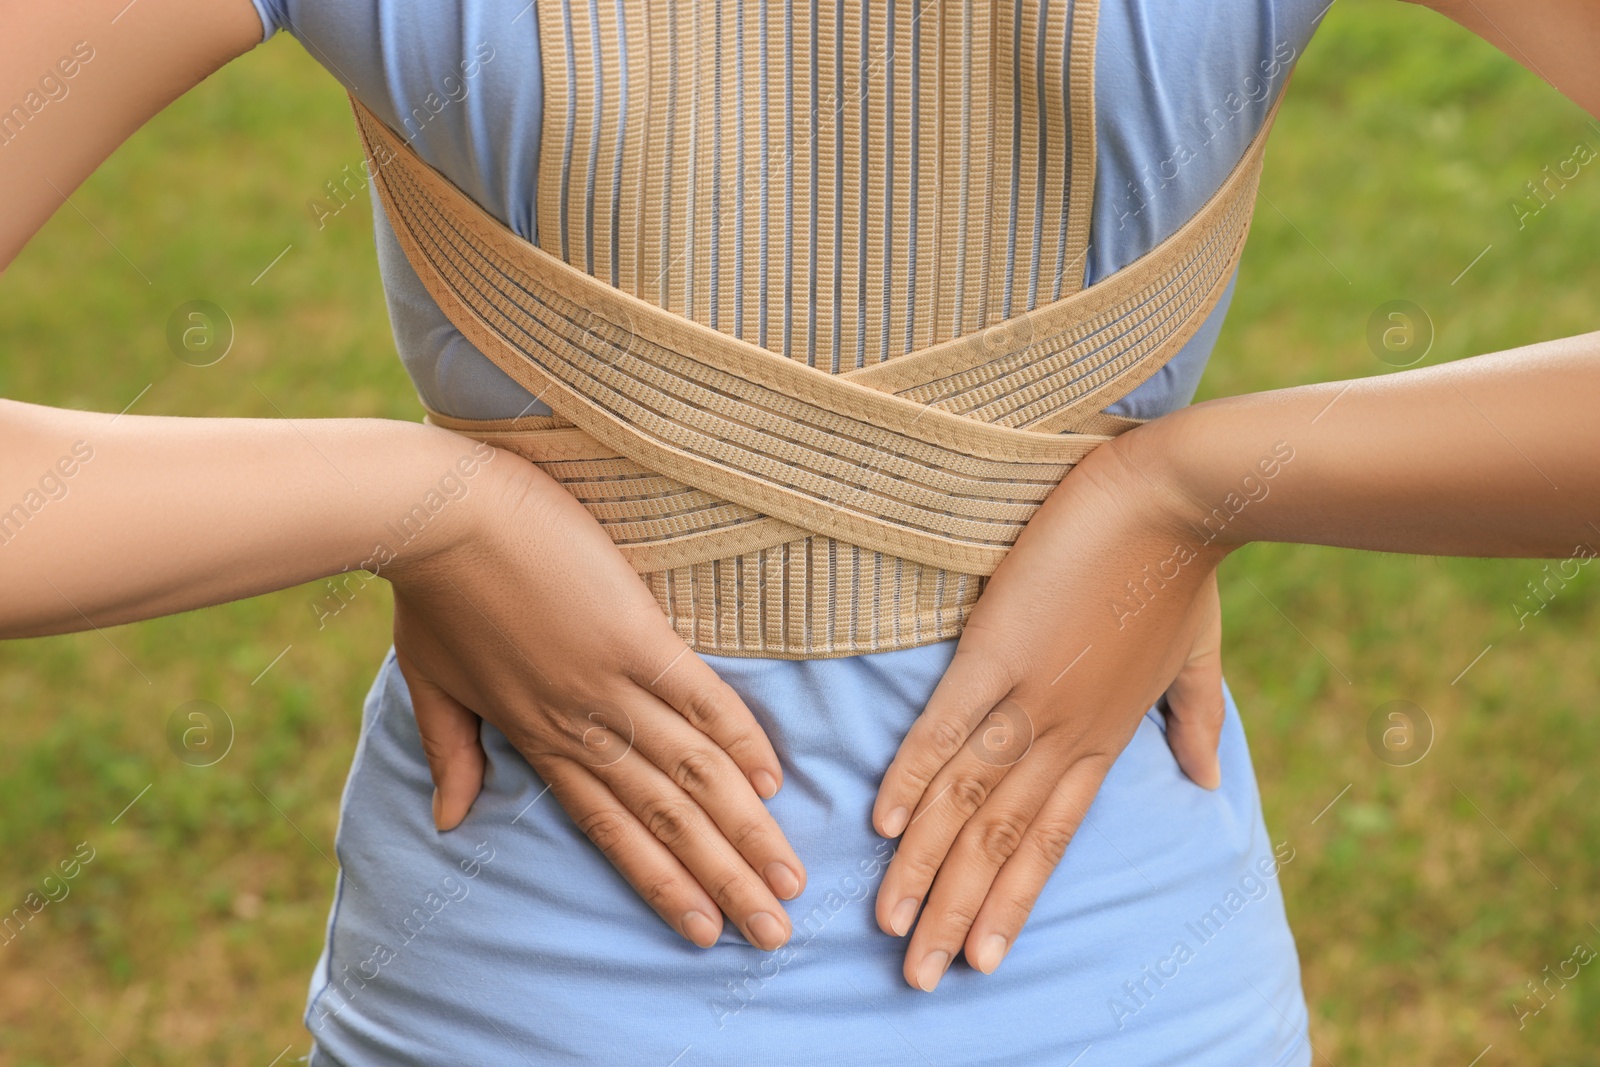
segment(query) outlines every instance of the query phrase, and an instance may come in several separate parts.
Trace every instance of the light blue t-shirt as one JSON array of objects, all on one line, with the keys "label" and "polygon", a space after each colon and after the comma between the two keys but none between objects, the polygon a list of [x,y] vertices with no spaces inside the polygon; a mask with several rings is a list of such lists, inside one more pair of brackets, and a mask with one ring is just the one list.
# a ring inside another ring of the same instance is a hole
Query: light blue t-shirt
[{"label": "light blue t-shirt", "polygon": [[[808,891],[787,906],[797,931],[789,947],[768,954],[745,944],[731,924],[712,950],[694,948],[660,922],[566,817],[528,765],[492,726],[482,732],[491,764],[484,792],[461,827],[442,836],[432,828],[429,777],[404,684],[390,654],[372,687],[335,844],[342,869],[306,1015],[317,1044],[313,1062],[354,1067],[383,1064],[769,1064],[1266,1065],[1310,1063],[1298,963],[1276,879],[1294,846],[1267,836],[1246,744],[1230,694],[1221,752],[1224,786],[1213,794],[1193,785],[1178,771],[1153,708],[1114,767],[1018,942],[992,977],[956,963],[933,995],[909,989],[900,974],[905,943],[876,929],[872,898],[893,846],[873,834],[868,817],[882,773],[952,657],[954,641],[907,650],[814,662],[706,657],[760,718],[786,768],[786,788],[769,806],[808,868]],[[1098,156],[1086,283],[1106,278],[1168,236],[1203,204],[1236,164],[1309,38],[1326,0],[1106,0],[1100,5],[1096,70]],[[421,155],[522,236],[531,240],[543,114],[538,19],[528,0],[255,0],[267,35],[282,27],[393,128],[406,128]],[[426,294],[375,202],[378,253],[398,350],[424,401],[446,414],[490,419],[546,410],[465,341]],[[1111,410],[1152,418],[1191,400],[1233,294],[1231,287],[1185,350]],[[450,102],[422,126],[402,121],[442,89]]]}]

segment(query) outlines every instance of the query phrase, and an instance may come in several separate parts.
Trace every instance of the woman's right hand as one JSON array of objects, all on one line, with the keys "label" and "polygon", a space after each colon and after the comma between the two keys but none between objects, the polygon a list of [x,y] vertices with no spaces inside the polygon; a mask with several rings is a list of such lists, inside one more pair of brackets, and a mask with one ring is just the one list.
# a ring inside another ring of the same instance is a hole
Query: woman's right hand
[{"label": "woman's right hand", "polygon": [[479,716],[496,726],[529,762],[564,809],[650,906],[689,941],[708,947],[719,937],[725,912],[753,945],[771,951],[786,942],[793,928],[778,898],[792,899],[804,888],[805,870],[763,803],[781,785],[781,768],[766,735],[740,697],[675,633],[641,579],[582,505],[544,472],[511,452],[496,450],[460,498],[444,506],[470,510],[466,533],[425,555],[401,556],[380,568],[395,588],[394,642],[435,783],[434,816],[441,831],[460,823],[480,789],[486,759],[478,738]]}]

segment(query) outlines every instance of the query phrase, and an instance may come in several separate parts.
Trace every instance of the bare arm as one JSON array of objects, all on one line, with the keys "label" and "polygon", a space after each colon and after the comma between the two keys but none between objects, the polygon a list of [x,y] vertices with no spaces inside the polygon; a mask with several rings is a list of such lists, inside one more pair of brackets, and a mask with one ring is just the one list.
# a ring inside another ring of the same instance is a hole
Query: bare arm
[{"label": "bare arm", "polygon": [[[1224,708],[1216,673],[1215,568],[1228,553],[1256,539],[1435,554],[1594,558],[1600,551],[1600,333],[1353,382],[1313,385],[1209,401],[1154,420],[1098,448],[1072,470],[1040,508],[991,579],[962,636],[955,658],[885,777],[873,818],[882,833],[905,836],[879,890],[877,917],[884,930],[904,934],[926,898],[904,965],[907,981],[931,990],[958,949],[985,972],[999,965],[1112,764],[1159,695],[1188,705],[1177,723],[1189,740],[1167,736],[1186,771],[1210,761]],[[989,736],[1016,736],[1013,746],[987,751]]]},{"label": "bare arm", "polygon": [[[1400,373],[1216,400],[1175,413],[1127,436],[1114,452],[1182,487],[1186,526],[1221,503],[1261,457],[1260,445],[1283,441],[1296,455],[1293,473],[1274,482],[1272,505],[1243,509],[1216,542],[1232,548],[1250,539],[1306,542],[1391,551],[1449,555],[1562,557],[1600,541],[1600,332]],[[1479,34],[1595,116],[1600,117],[1600,1],[1550,0],[1533,7],[1510,0],[1420,0],[1425,5]]]},{"label": "bare arm", "polygon": [[[903,934],[927,899],[904,962],[907,981],[931,990],[958,948],[984,972],[998,966],[1107,773],[1147,708],[1165,691],[1174,713],[1167,738],[1189,775],[1207,785],[1224,708],[1217,675],[1215,568],[1231,551],[1258,539],[1430,554],[1592,558],[1600,551],[1600,332],[1376,378],[1299,387],[1208,401],[1142,425],[1097,449],[1072,470],[1040,508],[994,575],[975,609],[950,667],[884,778],[873,818],[882,833],[905,836],[880,889],[876,914],[883,929]],[[1023,743],[975,759],[973,740],[1010,731]],[[938,803],[944,795],[973,798],[964,804]]]},{"label": "bare arm", "polygon": [[1591,114],[1600,117],[1600,65],[1595,62],[1596,50],[1600,45],[1600,4],[1593,0],[1544,0],[1532,5],[1520,0],[1409,0],[1432,9],[1466,27],[1539,76]]},{"label": "bare arm", "polygon": [[[249,596],[362,567],[386,574],[400,542],[386,527],[410,523],[420,535],[408,547],[406,562],[425,557],[467,535],[477,502],[463,508],[456,501],[489,494],[482,456],[455,434],[419,425],[372,419],[280,420],[177,418],[79,412],[0,400],[0,637],[34,636],[125,623]],[[424,503],[430,493],[452,503],[433,514]],[[412,517],[420,504],[426,523]]]},{"label": "bare arm", "polygon": [[[0,637],[32,636],[135,620],[264,592],[355,567],[375,570],[395,583],[397,655],[439,787],[432,805],[440,830],[459,823],[478,790],[448,781],[439,769],[450,759],[483,769],[477,715],[501,728],[572,817],[674,930],[703,947],[715,943],[726,912],[754,945],[776,950],[793,930],[780,902],[802,891],[805,870],[762,803],[782,782],[775,752],[747,707],[680,639],[600,525],[554,481],[523,460],[421,425],[369,420],[267,420],[118,417],[0,401]],[[0,115],[0,266],[6,264],[113,148],[161,108],[260,39],[261,24],[248,0],[88,0],[71,4],[0,2],[0,101],[19,100],[19,110]],[[609,739],[599,764],[594,736]]]},{"label": "bare arm", "polygon": [[[1252,540],[1295,541],[1393,551],[1486,556],[1591,557],[1600,549],[1600,334],[1590,334],[1420,370],[1211,401],[1152,421],[1095,450],[1066,477],[1030,521],[983,591],[947,672],[886,773],[874,810],[875,827],[902,840],[877,897],[877,921],[886,932],[912,932],[903,970],[908,982],[931,991],[958,951],[985,973],[1000,965],[1111,766],[1156,698],[1168,697],[1168,743],[1196,783],[1215,785],[1215,747],[1224,712],[1217,662],[1215,567],[1229,552]],[[1600,15],[1597,0],[1553,0],[1533,6],[1506,0],[1434,0],[1430,5],[1484,36],[1593,114],[1600,114],[1600,69],[1594,62]]]},{"label": "bare arm", "polygon": [[1229,549],[1253,540],[1288,541],[1424,554],[1508,557],[1571,557],[1580,544],[1600,544],[1600,332],[1429,367],[1343,383],[1326,383],[1208,401],[1157,420],[1125,436],[1107,456],[1126,456],[1134,468],[1181,493],[1173,508],[1175,536],[1208,538]]},{"label": "bare arm", "polygon": [[[446,432],[378,420],[169,419],[89,413],[0,401],[0,581],[0,637],[31,636],[142,619],[280,588],[369,563],[378,530],[418,502],[464,449]],[[0,116],[0,264],[7,264],[73,191],[125,138],[173,100],[260,41],[261,24],[249,0],[86,0],[68,5],[17,2],[0,8],[0,106],[18,105]],[[429,544],[457,532],[458,522],[444,521]]]}]

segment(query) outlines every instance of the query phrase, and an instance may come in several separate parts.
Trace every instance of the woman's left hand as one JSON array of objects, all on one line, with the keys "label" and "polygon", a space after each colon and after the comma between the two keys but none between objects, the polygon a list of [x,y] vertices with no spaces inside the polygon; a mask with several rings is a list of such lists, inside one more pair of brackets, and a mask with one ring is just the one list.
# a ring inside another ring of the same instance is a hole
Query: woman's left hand
[{"label": "woman's left hand", "polygon": [[994,971],[1013,943],[1113,763],[1157,698],[1167,695],[1167,739],[1183,771],[1201,787],[1219,785],[1217,749],[1224,714],[1219,651],[1221,625],[1214,569],[1226,553],[1182,518],[1197,511],[1179,490],[1147,476],[1133,439],[1138,429],[1095,450],[1072,470],[1036,513],[984,590],[963,632],[953,660],[884,776],[873,812],[874,826],[887,837],[904,836],[880,886],[876,917],[884,931],[902,937],[916,922],[903,967],[907,982],[930,992],[963,947],[969,964],[986,973]]}]

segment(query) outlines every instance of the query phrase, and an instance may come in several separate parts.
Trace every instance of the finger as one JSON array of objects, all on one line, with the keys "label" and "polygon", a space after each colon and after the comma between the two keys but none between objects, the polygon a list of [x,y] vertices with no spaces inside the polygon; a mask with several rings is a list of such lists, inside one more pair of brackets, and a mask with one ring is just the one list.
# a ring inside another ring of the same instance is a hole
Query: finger
[{"label": "finger", "polygon": [[480,741],[481,718],[423,675],[409,659],[397,649],[395,658],[408,687],[423,749],[435,787],[432,807],[436,828],[441,831],[453,829],[464,819],[481,789],[486,766],[486,756]]},{"label": "finger", "polygon": [[633,731],[635,749],[662,771],[709,816],[719,832],[780,899],[794,899],[803,891],[806,875],[804,867],[775,820],[734,761],[706,735],[696,730],[649,694],[641,693],[642,702],[631,717],[638,726]]},{"label": "finger", "polygon": [[1220,664],[1213,657],[1209,663],[1187,665],[1166,694],[1167,741],[1180,767],[1189,778],[1204,788],[1214,790],[1220,786],[1220,765],[1218,750],[1226,711],[1221,686]]},{"label": "finger", "polygon": [[782,783],[782,769],[769,739],[753,714],[734,690],[702,659],[679,640],[681,647],[648,677],[634,677],[635,682],[676,710],[691,726],[703,733],[728,754],[761,798],[769,799],[776,794]]},{"label": "finger", "polygon": [[594,772],[643,826],[670,851],[738,927],[751,944],[768,951],[781,947],[793,932],[789,919],[775,895],[728,841],[704,810],[663,772],[635,750]]},{"label": "finger", "polygon": [[672,854],[591,771],[569,760],[557,758],[541,761],[540,773],[564,810],[650,907],[670,926],[699,947],[714,945],[722,930],[722,913],[692,874]]},{"label": "finger", "polygon": [[894,838],[904,832],[915,810],[936,776],[967,742],[975,727],[1009,692],[1013,683],[996,667],[994,659],[966,646],[965,638],[922,713],[912,725],[885,774],[874,805],[873,824],[881,835]]},{"label": "finger", "polygon": [[966,940],[1000,869],[1013,855],[1059,779],[1060,759],[1040,753],[1011,770],[978,812],[965,823],[941,865],[907,949],[903,972],[908,982],[925,991],[932,991]]},{"label": "finger", "polygon": [[996,758],[976,741],[981,737],[977,732],[970,743],[936,775],[910,821],[879,887],[875,913],[881,930],[902,937],[910,931],[918,909],[933,883],[958,836],[986,803],[1025,749],[1017,752],[1017,759]]},{"label": "finger", "polygon": [[1220,784],[1219,744],[1226,711],[1223,697],[1220,646],[1220,612],[1213,578],[1196,604],[1196,610],[1204,613],[1204,620],[1189,657],[1166,693],[1167,741],[1180,767],[1190,779],[1207,789],[1216,789]]},{"label": "finger", "polygon": [[984,973],[992,973],[1014,945],[1044,887],[1081,824],[1110,767],[1108,761],[1092,757],[1073,764],[1050,791],[1014,851],[999,870],[967,934],[964,947],[968,963]]}]

